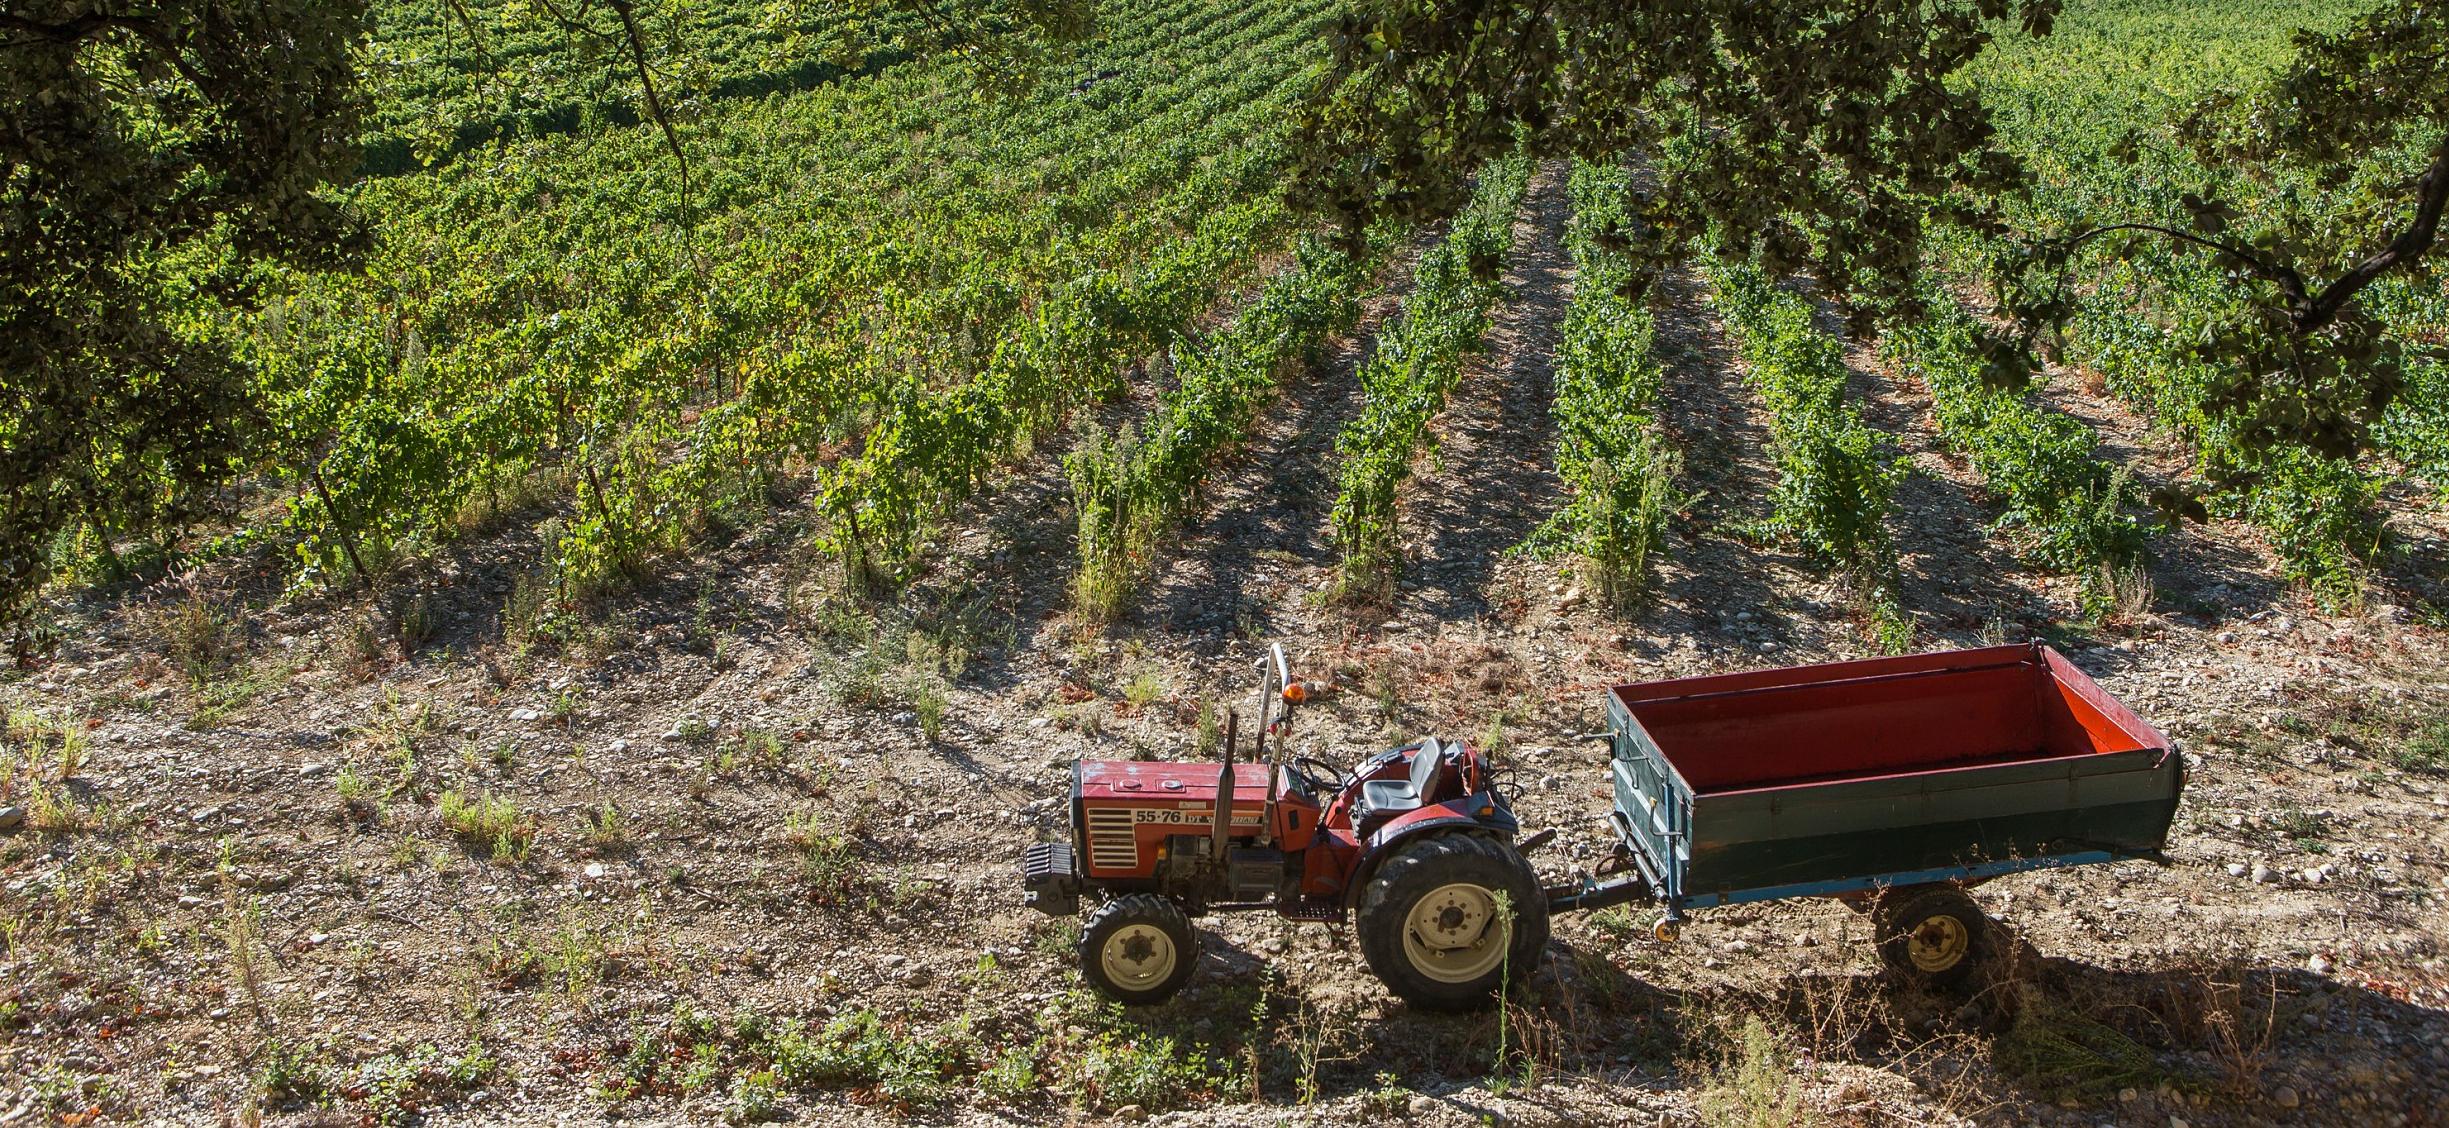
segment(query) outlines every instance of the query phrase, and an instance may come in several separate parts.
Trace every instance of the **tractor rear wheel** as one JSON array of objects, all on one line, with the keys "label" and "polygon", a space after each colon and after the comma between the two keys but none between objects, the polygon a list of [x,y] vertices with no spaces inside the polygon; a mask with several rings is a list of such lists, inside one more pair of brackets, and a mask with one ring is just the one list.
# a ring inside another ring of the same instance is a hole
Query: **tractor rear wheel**
[{"label": "tractor rear wheel", "polygon": [[1988,950],[1987,918],[1973,900],[1958,888],[1941,885],[1897,889],[1888,894],[1876,910],[1875,931],[1882,960],[1899,975],[1938,990],[1962,985]]},{"label": "tractor rear wheel", "polygon": [[1148,894],[1131,894],[1106,902],[1091,915],[1083,927],[1080,948],[1083,975],[1099,992],[1121,1003],[1136,1005],[1160,1003],[1174,994],[1187,982],[1200,954],[1196,932],[1178,905],[1166,898]]},{"label": "tractor rear wheel", "polygon": [[1356,921],[1364,955],[1371,968],[1397,995],[1416,1007],[1445,1012],[1485,1007],[1509,977],[1518,982],[1529,974],[1549,937],[1549,917],[1534,874],[1514,849],[1500,840],[1473,834],[1447,834],[1408,842],[1375,871],[1361,897]]}]

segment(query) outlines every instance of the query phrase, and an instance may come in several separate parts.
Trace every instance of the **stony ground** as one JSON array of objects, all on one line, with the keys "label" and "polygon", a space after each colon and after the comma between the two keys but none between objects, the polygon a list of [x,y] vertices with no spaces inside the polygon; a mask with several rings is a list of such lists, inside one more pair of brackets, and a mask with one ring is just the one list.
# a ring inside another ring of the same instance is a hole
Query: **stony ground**
[{"label": "stony ground", "polygon": [[[2440,501],[2410,487],[2392,501],[2403,552],[2357,608],[2324,610],[2285,584],[2250,531],[2214,523],[2158,536],[2147,598],[2087,619],[2077,578],[2036,574],[1988,532],[1980,488],[1931,436],[1926,394],[1862,357],[1858,392],[1915,461],[1898,516],[1906,604],[1929,648],[2044,636],[2184,746],[2192,772],[2165,868],[2133,863],[2007,878],[1975,891],[2004,928],[2000,957],[1972,1000],[1921,995],[1882,978],[1861,920],[1838,904],[1784,903],[1700,913],[1671,946],[1628,910],[1570,919],[1501,1016],[1430,1017],[1389,999],[1342,930],[1249,917],[1209,921],[1200,979],[1168,1006],[1126,1014],[1083,995],[1062,926],[1021,908],[1011,865],[1023,844],[1062,833],[1055,803],[1074,757],[1197,756],[1217,710],[1246,704],[1249,662],[1275,640],[1331,692],[1298,721],[1296,749],[1340,762],[1423,732],[1473,740],[1513,766],[1526,822],[1563,832],[1540,863],[1555,878],[1604,854],[1604,779],[1585,732],[1606,683],[1869,654],[1851,599],[1782,549],[1741,538],[1771,482],[1761,411],[1694,281],[1666,288],[1670,424],[1695,492],[1651,607],[1627,620],[1593,606],[1570,571],[1507,553],[1557,505],[1546,368],[1570,282],[1553,173],[1518,225],[1514,291],[1410,496],[1406,579],[1388,608],[1328,607],[1331,457],[1366,328],[1295,380],[1131,616],[1094,632],[1066,614],[1069,521],[1060,474],[1042,454],[953,529],[924,576],[884,604],[841,595],[801,499],[582,608],[555,606],[524,573],[536,514],[494,522],[400,567],[382,594],[290,594],[243,561],[62,606],[57,650],[0,682],[8,716],[0,863],[0,1122],[696,1122],[767,1115],[802,1121],[1316,1123],[2373,1124],[2449,1124],[2449,656]],[[2184,460],[2074,372],[2049,388],[2149,480],[2182,474]]]}]

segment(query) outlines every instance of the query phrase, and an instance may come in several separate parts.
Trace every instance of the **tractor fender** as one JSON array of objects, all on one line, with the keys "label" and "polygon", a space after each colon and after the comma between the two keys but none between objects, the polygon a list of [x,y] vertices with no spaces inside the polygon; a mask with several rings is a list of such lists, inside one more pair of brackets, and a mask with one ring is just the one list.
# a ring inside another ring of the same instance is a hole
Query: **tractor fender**
[{"label": "tractor fender", "polygon": [[[1486,831],[1509,843],[1520,828],[1510,810],[1490,793],[1484,792],[1410,811],[1389,821],[1366,841],[1342,895],[1347,910],[1355,908],[1375,869],[1405,841],[1426,835],[1471,830]],[[1487,816],[1476,813],[1483,808],[1493,808]]]}]

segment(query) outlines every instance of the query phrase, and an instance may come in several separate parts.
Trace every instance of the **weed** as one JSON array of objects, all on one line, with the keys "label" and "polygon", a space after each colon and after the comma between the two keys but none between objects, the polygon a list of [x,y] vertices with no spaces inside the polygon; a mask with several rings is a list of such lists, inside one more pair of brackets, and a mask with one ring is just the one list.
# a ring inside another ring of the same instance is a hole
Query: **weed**
[{"label": "weed", "polygon": [[256,699],[284,682],[291,671],[251,668],[236,674],[196,687],[194,693],[195,710],[185,724],[189,729],[199,731],[214,727],[251,705]]},{"label": "weed", "polygon": [[863,881],[851,835],[828,829],[820,816],[812,809],[785,816],[785,837],[798,851],[801,876],[811,887],[811,894],[821,900],[832,900],[850,895]]},{"label": "weed", "polygon": [[722,625],[716,604],[716,580],[711,574],[702,579],[694,602],[687,634],[691,640],[701,646],[705,645],[721,631]]},{"label": "weed", "polygon": [[396,795],[416,790],[421,776],[417,756],[436,728],[436,720],[432,707],[425,703],[407,705],[396,691],[386,691],[369,720],[356,734],[358,746],[391,761],[395,777],[387,793]]},{"label": "weed", "polygon": [[612,800],[606,799],[597,807],[585,812],[585,843],[598,852],[606,852],[618,849],[626,845],[628,838],[625,816]]},{"label": "weed", "polygon": [[1992,1058],[2001,1070],[2034,1088],[2077,1100],[2113,1093],[2124,1087],[2150,1084],[2159,1074],[2154,1053],[2120,1031],[2058,1005],[2030,996],[2023,1001],[2008,1031],[1994,1042]]},{"label": "weed", "polygon": [[2149,614],[2155,598],[2154,585],[2146,564],[2139,556],[2123,562],[2104,561],[2091,583],[2086,596],[2087,609],[2103,627],[2126,628],[2141,623]]},{"label": "weed", "polygon": [[1211,699],[1201,697],[1194,723],[1195,732],[1193,753],[1196,758],[1205,759],[1216,756],[1220,753],[1223,736],[1219,713]]},{"label": "weed", "polygon": [[186,598],[157,615],[155,624],[165,658],[187,677],[192,686],[201,688],[234,662],[240,648],[240,627],[227,611],[191,589]]},{"label": "weed", "polygon": [[865,645],[873,642],[877,629],[876,620],[872,612],[855,600],[823,596],[806,602],[801,615],[807,626],[820,640],[841,645]]},{"label": "weed", "polygon": [[910,690],[909,704],[921,727],[921,731],[928,741],[933,742],[940,738],[943,720],[948,707],[948,702],[941,683],[932,676],[920,679]]},{"label": "weed", "polygon": [[1042,957],[1059,960],[1072,960],[1080,940],[1081,922],[1075,916],[1033,921],[1032,949]]},{"label": "weed", "polygon": [[1217,1081],[1216,1063],[1196,1049],[1179,1045],[1172,1037],[1141,1032],[1130,1038],[1109,1030],[1098,1034],[1072,1064],[1070,1082],[1097,1108],[1109,1110],[1135,1105],[1150,1113],[1183,1106],[1194,1095],[1211,1089]]},{"label": "weed", "polygon": [[610,964],[610,952],[606,940],[583,921],[566,921],[556,929],[550,944],[537,961],[544,971],[559,978],[564,991],[574,1004],[603,977]]},{"label": "weed", "polygon": [[[1541,1025],[1513,1001],[1513,967],[1509,957],[1500,966],[1499,988],[1496,997],[1497,1040],[1490,1082],[1491,1090],[1502,1093],[1516,1087],[1527,1088],[1536,1083],[1538,1067],[1542,1059],[1553,1057],[1553,1025]],[[1504,935],[1510,935],[1517,917],[1509,895],[1500,891],[1496,900],[1496,914],[1505,925]],[[1506,1067],[1517,1061],[1521,1070],[1518,1075],[1507,1075]]]},{"label": "weed", "polygon": [[81,773],[89,747],[84,728],[72,721],[67,721],[58,726],[55,753],[56,779],[64,783]]},{"label": "weed", "polygon": [[796,1023],[786,1023],[770,1041],[774,1073],[783,1083],[793,1086],[869,1086],[896,1103],[914,1106],[934,1105],[948,1093],[948,1076],[971,1040],[963,1023],[933,1028],[915,1028],[888,1022],[872,1010],[859,1009],[835,1018],[813,1035]]},{"label": "weed", "polygon": [[389,654],[383,632],[372,617],[363,615],[349,617],[341,638],[341,666],[351,679],[360,682],[369,680],[388,663]]},{"label": "weed", "polygon": [[1056,714],[1056,722],[1064,728],[1092,738],[1103,737],[1110,706],[1096,697],[1063,706]]},{"label": "weed", "polygon": [[715,729],[702,718],[692,715],[681,718],[673,727],[672,731],[675,739],[683,743],[695,745],[703,745],[711,743],[715,737]]},{"label": "weed", "polygon": [[322,1098],[325,1091],[323,1072],[318,1060],[321,1055],[318,1047],[290,1042],[276,1037],[267,1041],[260,1049],[257,1082],[260,1091],[269,1098],[314,1101]]},{"label": "weed", "polygon": [[1389,1120],[1404,1116],[1408,1112],[1410,1092],[1403,1087],[1397,1074],[1381,1071],[1375,1075],[1376,1086],[1361,1095],[1361,1106],[1364,1111],[1383,1120]]},{"label": "weed", "polygon": [[1367,673],[1365,689],[1375,706],[1382,729],[1391,733],[1399,730],[1403,706],[1399,673],[1390,657],[1384,658],[1372,666]]},{"label": "weed", "polygon": [[755,767],[767,769],[778,768],[782,763],[783,744],[780,737],[772,731],[755,727],[742,729],[734,743],[738,759]]},{"label": "weed", "polygon": [[1509,711],[1500,709],[1491,715],[1479,736],[1477,747],[1483,753],[1493,757],[1501,754],[1510,744],[1505,729]]},{"label": "weed", "polygon": [[1596,912],[1588,918],[1589,923],[1604,935],[1617,942],[1625,942],[1645,931],[1639,925],[1630,909],[1622,905],[1614,905]]},{"label": "weed", "polygon": [[242,899],[237,895],[232,871],[225,862],[222,874],[225,888],[223,934],[232,986],[246,997],[258,1016],[263,1012],[262,991],[263,959],[260,909],[251,897]]},{"label": "weed", "polygon": [[443,1065],[443,1075],[454,1086],[464,1089],[474,1088],[490,1078],[499,1068],[499,1061],[485,1050],[481,1042],[471,1041],[470,1047],[457,1058]]},{"label": "weed", "polygon": [[2406,740],[2392,755],[2391,762],[2402,771],[2427,774],[2449,774],[2449,717],[2435,718]]},{"label": "weed", "polygon": [[549,575],[541,571],[528,571],[517,577],[501,611],[505,637],[523,650],[540,640],[551,639],[554,585]]},{"label": "weed", "polygon": [[1870,640],[1885,654],[1896,655],[1911,653],[1916,646],[1916,629],[1914,621],[1899,602],[1893,583],[1884,582],[1861,587],[1857,600],[1857,614],[1861,617]]},{"label": "weed", "polygon": [[2286,806],[2268,816],[2269,825],[2273,833],[2290,840],[2298,849],[2313,850],[2322,847],[2329,821],[2324,813]]},{"label": "weed", "polygon": [[425,647],[439,632],[441,617],[428,593],[420,591],[400,602],[393,614],[393,634],[403,656],[413,656]]},{"label": "weed", "polygon": [[1046,1039],[1038,1038],[1031,1041],[1008,1046],[993,1056],[979,1074],[978,1083],[980,1090],[990,1097],[1007,1101],[1019,1098],[1035,1091],[1043,1084],[1038,1064],[1045,1051]]},{"label": "weed", "polygon": [[46,1063],[30,1080],[24,1091],[33,1106],[52,1113],[54,1122],[64,1124],[92,1124],[100,1121],[105,1103],[115,1103],[116,1095],[108,1078],[90,1075],[52,1063]]},{"label": "weed", "polygon": [[1348,1016],[1331,1011],[1305,993],[1297,996],[1295,1020],[1288,1032],[1296,1072],[1294,1082],[1298,1101],[1303,1104],[1315,1103],[1320,1093],[1319,1074],[1323,1064],[1352,1061],[1356,1056],[1345,1041],[1351,1027]]},{"label": "weed", "polygon": [[1161,675],[1152,670],[1142,670],[1127,681],[1122,690],[1124,699],[1135,709],[1144,709],[1164,699],[1170,689]]},{"label": "weed", "polygon": [[495,1072],[499,1063],[478,1044],[474,1043],[456,1059],[446,1059],[438,1048],[428,1043],[408,1052],[384,1054],[359,1064],[338,1087],[364,1104],[363,1122],[385,1128],[417,1122],[423,1109],[446,1090],[475,1088]]},{"label": "weed", "polygon": [[725,1122],[732,1124],[758,1123],[778,1119],[776,1074],[768,1069],[745,1073],[734,1079],[724,1114]]},{"label": "weed", "polygon": [[38,781],[30,781],[25,793],[25,821],[29,828],[46,835],[65,836],[85,830],[90,824],[89,816],[66,787],[49,787]]},{"label": "weed", "polygon": [[378,821],[383,813],[383,802],[373,782],[358,772],[353,764],[343,764],[334,776],[335,790],[342,804],[343,813],[352,821],[369,824]]},{"label": "weed", "polygon": [[2160,979],[2164,998],[2144,1001],[2147,1007],[2161,1016],[2179,1042],[2202,1050],[2218,1070],[2223,1087],[2230,1095],[2249,1100],[2261,1094],[2263,1074],[2273,1060],[2273,1051],[2283,1017],[2277,977],[2265,977],[2265,990],[2249,993],[2244,982],[2221,970],[2195,969],[2189,974],[2174,972]]},{"label": "weed", "polygon": [[1791,1071],[1792,1052],[1783,1039],[1758,1016],[1748,1016],[1723,1061],[1705,1071],[1705,1085],[1695,1104],[1703,1123],[1716,1128],[1791,1128],[1804,1123],[1801,1086]]},{"label": "weed", "polygon": [[536,826],[509,800],[485,794],[468,797],[455,789],[442,794],[437,803],[438,816],[447,828],[469,846],[489,849],[496,862],[523,860],[536,835]]}]

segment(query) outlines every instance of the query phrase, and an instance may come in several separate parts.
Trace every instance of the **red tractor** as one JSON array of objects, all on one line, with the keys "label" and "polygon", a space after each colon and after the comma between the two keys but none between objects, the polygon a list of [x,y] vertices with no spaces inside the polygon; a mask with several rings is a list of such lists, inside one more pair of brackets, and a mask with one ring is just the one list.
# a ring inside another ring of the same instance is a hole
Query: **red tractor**
[{"label": "red tractor", "polygon": [[1258,728],[1251,762],[1235,763],[1237,717],[1227,716],[1223,764],[1083,760],[1075,765],[1070,793],[1070,841],[1034,844],[1023,857],[1027,903],[1053,916],[1077,915],[1084,892],[1101,900],[1081,930],[1082,973],[1101,992],[1124,1003],[1158,1003],[1184,986],[1198,958],[1198,937],[1190,921],[1213,912],[1270,909],[1291,920],[1355,923],[1370,968],[1407,1002],[1430,1009],[1466,1010],[1489,1002],[1509,971],[1523,975],[1549,937],[1548,896],[1522,855],[1548,836],[1516,845],[1518,823],[1487,759],[1466,744],[1428,739],[1371,756],[1343,775],[1314,758],[1269,756],[1267,736],[1281,733],[1310,688],[1291,678],[1280,646],[1262,660]]}]

